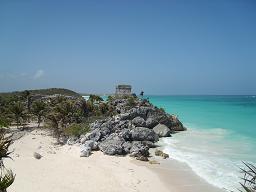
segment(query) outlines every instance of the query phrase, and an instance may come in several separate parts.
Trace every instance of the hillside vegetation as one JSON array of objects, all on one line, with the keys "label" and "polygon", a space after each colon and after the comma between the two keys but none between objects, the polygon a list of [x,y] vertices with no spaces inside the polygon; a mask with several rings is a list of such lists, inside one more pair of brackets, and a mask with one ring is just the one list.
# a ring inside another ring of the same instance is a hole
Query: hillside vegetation
[{"label": "hillside vegetation", "polygon": [[[71,90],[62,88],[50,88],[46,89],[42,89],[30,90],[26,90],[32,95],[53,95],[58,94],[66,96],[69,96],[80,97],[80,94],[77,93]],[[25,92],[23,91],[16,91],[14,92],[10,92],[0,93],[0,96],[20,96]]]}]

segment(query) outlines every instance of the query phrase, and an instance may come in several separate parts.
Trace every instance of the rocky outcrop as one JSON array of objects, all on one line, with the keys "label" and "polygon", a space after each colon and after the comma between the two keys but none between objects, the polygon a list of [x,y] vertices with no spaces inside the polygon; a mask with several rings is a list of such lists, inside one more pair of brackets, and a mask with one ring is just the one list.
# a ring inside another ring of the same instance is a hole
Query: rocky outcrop
[{"label": "rocky outcrop", "polygon": [[125,153],[125,149],[124,151],[123,145],[125,142],[125,140],[121,137],[117,135],[113,134],[114,135],[111,135],[99,144],[99,148],[104,154],[111,155],[124,155]]},{"label": "rocky outcrop", "polygon": [[146,126],[146,121],[141,117],[136,117],[132,120],[132,124],[136,127],[142,127]]},{"label": "rocky outcrop", "polygon": [[96,141],[92,140],[88,140],[84,142],[81,146],[81,152],[80,157],[86,157],[90,156],[92,150],[97,150],[98,148],[98,143]]},{"label": "rocky outcrop", "polygon": [[134,141],[150,141],[154,142],[158,141],[159,138],[158,137],[156,133],[152,130],[145,127],[137,127],[131,130],[131,139]]},{"label": "rocky outcrop", "polygon": [[130,156],[135,157],[142,157],[140,156],[148,157],[149,155],[149,148],[140,141],[134,141],[132,144],[132,146],[130,150]]},{"label": "rocky outcrop", "polygon": [[155,117],[155,119],[151,117],[149,117],[148,119],[147,117],[146,123],[146,127],[151,129],[151,128],[155,127],[158,123],[156,119]]},{"label": "rocky outcrop", "polygon": [[[118,114],[112,117],[109,117],[105,119],[96,121],[90,124],[91,132],[81,136],[79,140],[81,144],[81,156],[86,157],[90,155],[92,150],[100,150],[107,155],[123,155],[130,154],[130,156],[142,161],[148,161],[149,152],[149,148],[156,147],[156,143],[159,139],[159,137],[165,137],[170,136],[171,132],[184,130],[182,123],[174,116],[168,114],[149,103],[148,101],[136,99],[135,102],[136,105],[131,107],[128,103],[127,99],[115,99],[108,104],[113,106]],[[69,143],[73,143],[74,139],[69,141]],[[167,158],[166,154],[164,157]]]},{"label": "rocky outcrop", "polygon": [[87,146],[83,146],[82,144],[81,149],[80,157],[89,157],[91,153],[91,148]]},{"label": "rocky outcrop", "polygon": [[162,124],[159,124],[157,125],[153,128],[153,130],[159,137],[166,137],[170,136],[171,131],[166,125]]}]

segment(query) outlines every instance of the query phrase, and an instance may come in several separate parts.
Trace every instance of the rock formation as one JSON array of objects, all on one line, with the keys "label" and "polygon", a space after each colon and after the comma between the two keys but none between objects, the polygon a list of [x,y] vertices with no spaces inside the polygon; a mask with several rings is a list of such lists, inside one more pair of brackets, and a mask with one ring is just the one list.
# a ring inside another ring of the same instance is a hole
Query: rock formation
[{"label": "rock formation", "polygon": [[174,116],[168,114],[163,110],[159,109],[148,102],[148,101],[130,97],[121,99],[115,98],[108,102],[108,105],[110,105],[115,109],[116,115],[106,118],[102,120],[98,120],[90,124],[90,132],[85,135],[81,135],[79,141],[81,145],[81,156],[86,157],[90,155],[92,150],[100,150],[107,155],[124,155],[129,154],[139,160],[146,161],[149,154],[149,148],[156,147],[154,143],[158,141],[160,137],[165,137],[170,136],[171,133],[185,130],[181,122]]}]

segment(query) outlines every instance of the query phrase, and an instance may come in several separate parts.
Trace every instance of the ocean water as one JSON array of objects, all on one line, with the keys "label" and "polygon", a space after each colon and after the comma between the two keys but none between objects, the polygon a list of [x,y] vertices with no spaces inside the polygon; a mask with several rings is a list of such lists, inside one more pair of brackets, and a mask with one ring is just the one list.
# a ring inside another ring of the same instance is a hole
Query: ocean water
[{"label": "ocean water", "polygon": [[256,96],[147,96],[154,105],[164,108],[168,113],[178,115],[179,118],[188,129],[188,130],[174,135],[169,138],[163,138],[162,141],[164,147],[164,151],[169,154],[171,158],[187,163],[195,172],[209,183],[221,188],[237,191],[242,175],[238,167],[243,167],[242,161],[249,162],[256,164]]}]

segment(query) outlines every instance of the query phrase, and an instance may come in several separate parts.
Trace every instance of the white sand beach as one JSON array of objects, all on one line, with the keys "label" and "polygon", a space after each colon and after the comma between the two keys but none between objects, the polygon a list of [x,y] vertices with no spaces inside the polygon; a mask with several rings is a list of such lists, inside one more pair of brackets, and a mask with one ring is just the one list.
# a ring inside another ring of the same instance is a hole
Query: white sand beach
[{"label": "white sand beach", "polygon": [[[168,167],[166,163],[168,160],[159,160],[161,164],[152,165],[147,162],[140,162],[128,157],[123,157],[109,156],[105,155],[101,152],[95,152],[89,157],[80,157],[80,153],[79,146],[70,146],[66,145],[62,146],[54,145],[55,141],[47,131],[35,130],[15,141],[12,147],[14,151],[12,155],[13,160],[6,160],[6,167],[11,168],[16,175],[15,183],[9,188],[9,192],[75,192],[96,192],[101,191],[118,192],[123,191],[132,192],[136,191],[141,192],[147,191],[148,192],[159,191],[163,192],[170,191],[174,192],[178,191],[187,192],[197,191],[217,192],[222,190],[215,188],[208,184],[193,173],[186,165],[173,161],[168,161]],[[38,160],[33,157],[33,152],[37,152],[43,156]]]}]

